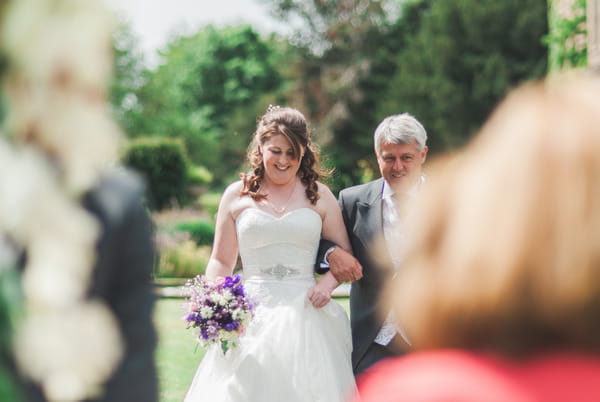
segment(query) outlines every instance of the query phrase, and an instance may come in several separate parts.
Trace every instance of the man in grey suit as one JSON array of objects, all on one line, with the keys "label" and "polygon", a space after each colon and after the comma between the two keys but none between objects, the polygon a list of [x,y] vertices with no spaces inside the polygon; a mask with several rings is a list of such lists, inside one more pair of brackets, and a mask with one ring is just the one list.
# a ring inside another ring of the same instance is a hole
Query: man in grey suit
[{"label": "man in grey suit", "polygon": [[[352,362],[356,376],[380,360],[403,353],[410,348],[408,339],[392,321],[381,315],[380,298],[383,285],[392,278],[394,270],[399,268],[402,256],[402,235],[403,207],[418,190],[424,180],[422,166],[425,161],[428,149],[426,145],[427,135],[422,125],[411,115],[405,113],[387,117],[377,127],[374,134],[374,148],[380,172],[382,177],[373,181],[344,189],[339,193],[339,202],[355,259],[341,248],[324,240],[320,248],[319,261],[322,267],[328,265],[335,277],[342,282],[352,282],[350,297],[350,311],[353,343]],[[375,255],[374,242],[385,239],[387,255]]]}]

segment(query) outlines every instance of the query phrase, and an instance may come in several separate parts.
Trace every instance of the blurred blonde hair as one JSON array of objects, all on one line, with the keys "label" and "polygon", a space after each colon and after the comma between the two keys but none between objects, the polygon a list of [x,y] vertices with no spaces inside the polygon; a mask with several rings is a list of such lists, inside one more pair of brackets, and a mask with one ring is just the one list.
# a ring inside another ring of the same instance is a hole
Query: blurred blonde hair
[{"label": "blurred blonde hair", "polygon": [[406,329],[416,349],[451,347],[488,350],[515,355],[530,355],[548,349],[564,348],[574,350],[600,351],[600,194],[600,84],[596,78],[562,78],[527,84],[513,91],[500,105],[472,142],[462,151],[438,161],[429,170],[429,180],[410,225],[408,253],[400,273],[388,290],[399,324]]}]

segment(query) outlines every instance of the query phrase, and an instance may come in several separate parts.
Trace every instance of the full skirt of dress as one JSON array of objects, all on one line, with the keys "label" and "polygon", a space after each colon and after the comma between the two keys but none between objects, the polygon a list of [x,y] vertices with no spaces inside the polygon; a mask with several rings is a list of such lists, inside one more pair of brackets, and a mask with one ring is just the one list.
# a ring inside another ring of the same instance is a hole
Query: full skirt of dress
[{"label": "full skirt of dress", "polygon": [[345,401],[356,392],[356,388],[350,360],[352,346],[348,318],[344,309],[333,300],[321,308],[316,308],[308,301],[306,293],[311,284],[304,280],[261,280],[247,281],[245,285],[247,293],[255,297],[259,303],[255,316],[238,346],[231,349],[225,354],[217,344],[209,347],[199,366],[185,398],[185,402],[338,402]]}]

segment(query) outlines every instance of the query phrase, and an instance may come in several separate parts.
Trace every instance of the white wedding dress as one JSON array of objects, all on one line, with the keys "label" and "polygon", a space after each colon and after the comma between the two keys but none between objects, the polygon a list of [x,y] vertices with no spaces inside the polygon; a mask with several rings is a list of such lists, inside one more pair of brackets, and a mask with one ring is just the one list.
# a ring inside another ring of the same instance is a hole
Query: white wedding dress
[{"label": "white wedding dress", "polygon": [[332,301],[322,308],[316,308],[307,300],[306,291],[315,284],[313,269],[321,233],[321,216],[310,208],[296,209],[278,218],[257,208],[247,208],[237,217],[236,226],[246,292],[254,297],[259,304],[254,318],[238,346],[223,354],[220,347],[216,345],[209,347],[197,371],[185,398],[187,402],[343,402],[356,391],[351,365],[351,342],[349,321],[345,311],[337,302]]}]

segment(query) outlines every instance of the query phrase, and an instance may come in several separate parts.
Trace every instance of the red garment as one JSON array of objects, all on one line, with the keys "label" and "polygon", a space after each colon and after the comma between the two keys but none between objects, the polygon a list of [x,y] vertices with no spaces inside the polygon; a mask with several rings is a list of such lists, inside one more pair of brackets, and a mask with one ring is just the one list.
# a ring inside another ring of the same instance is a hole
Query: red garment
[{"label": "red garment", "polygon": [[414,353],[380,362],[359,377],[358,382],[360,398],[356,397],[352,402],[476,402],[600,402],[600,356],[588,356],[569,353],[557,353],[526,360],[513,360],[456,350],[440,350]]}]

